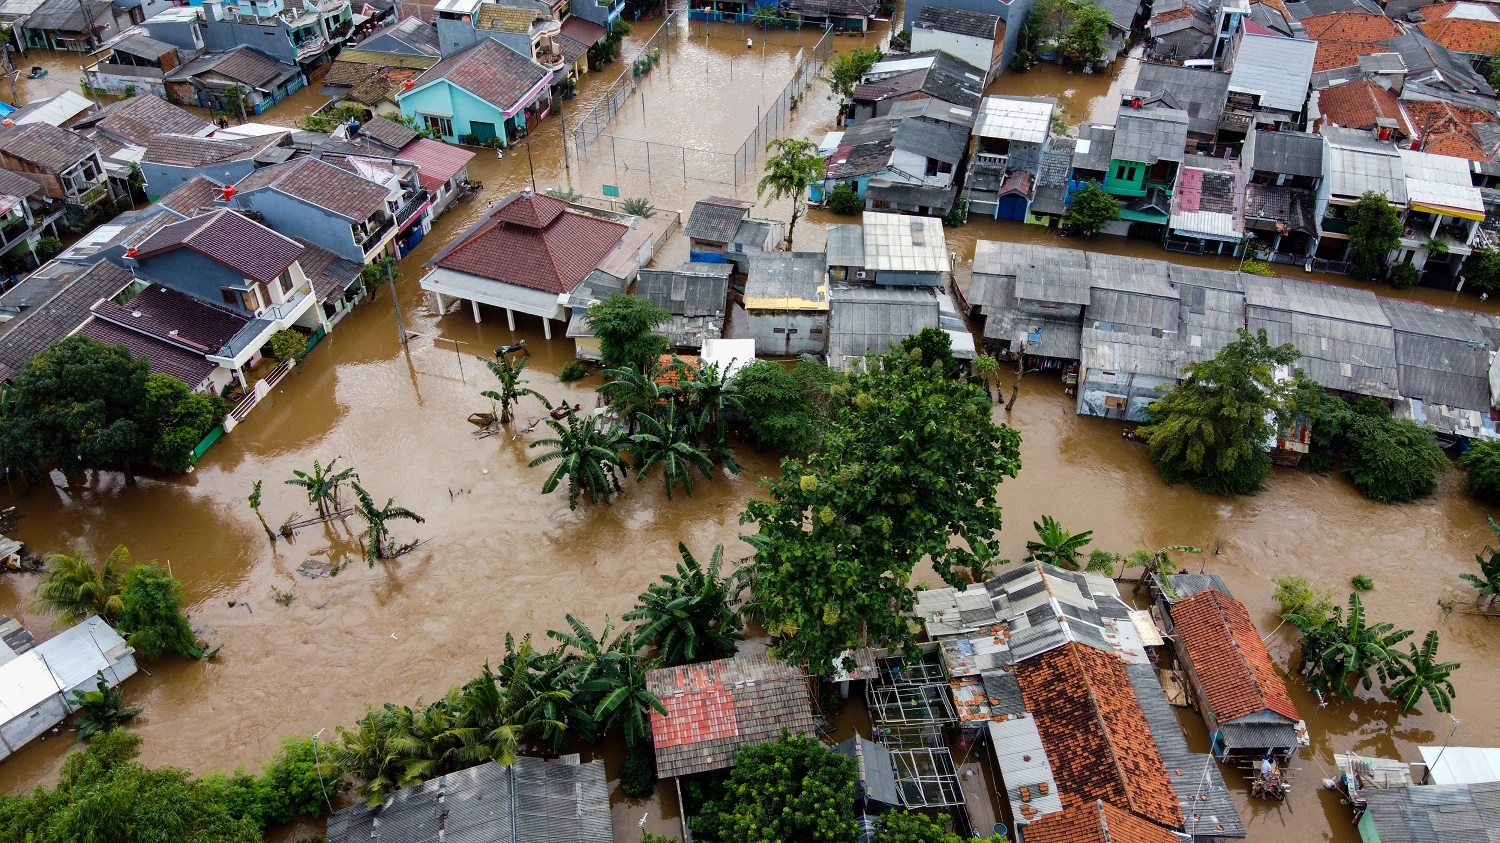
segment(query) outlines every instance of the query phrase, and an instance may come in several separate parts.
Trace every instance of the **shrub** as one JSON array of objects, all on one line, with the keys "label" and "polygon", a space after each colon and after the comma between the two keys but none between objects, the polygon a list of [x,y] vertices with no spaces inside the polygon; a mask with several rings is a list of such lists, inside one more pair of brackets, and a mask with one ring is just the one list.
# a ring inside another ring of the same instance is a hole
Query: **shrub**
[{"label": "shrub", "polygon": [[44,263],[56,257],[62,251],[64,247],[62,242],[59,238],[50,236],[45,236],[40,238],[35,249],[35,253],[39,261]]},{"label": "shrub", "polygon": [[828,207],[831,212],[841,215],[853,215],[861,213],[865,207],[865,203],[854,188],[847,184],[842,183],[835,186],[829,196]]},{"label": "shrub", "polygon": [[654,215],[655,209],[648,199],[641,197],[625,199],[621,204],[621,209],[624,213],[644,218],[649,218]]},{"label": "shrub", "polygon": [[1398,263],[1390,270],[1390,285],[1399,290],[1409,289],[1415,285],[1419,275],[1419,270],[1411,263]]},{"label": "shrub", "polygon": [[559,374],[559,380],[564,383],[576,381],[585,377],[589,374],[588,369],[582,361],[574,359],[563,366]]},{"label": "shrub", "polygon": [[1307,619],[1312,625],[1319,626],[1331,619],[1335,608],[1330,591],[1315,591],[1307,577],[1298,575],[1273,579],[1276,589],[1272,597],[1279,604],[1282,615],[1297,615]]},{"label": "shrub", "polygon": [[1436,489],[1436,478],[1447,466],[1447,458],[1431,432],[1409,419],[1393,419],[1383,404],[1373,399],[1367,399],[1357,404],[1348,429],[1349,448],[1343,467],[1366,498],[1380,502],[1406,502],[1430,495]]},{"label": "shrub", "polygon": [[563,187],[554,187],[546,190],[546,195],[570,203],[575,203],[581,198],[581,194]]},{"label": "shrub", "polygon": [[128,641],[146,660],[153,660],[170,653],[196,658],[201,657],[202,652],[186,616],[182,611],[183,597],[181,586],[164,568],[153,564],[142,564],[130,571],[121,592],[124,608],[118,626],[128,634]]},{"label": "shrub", "polygon": [[1248,258],[1243,263],[1240,271],[1254,275],[1268,277],[1273,277],[1278,274],[1268,263],[1252,258]]},{"label": "shrub", "polygon": [[626,795],[633,798],[645,798],[651,796],[655,790],[656,778],[652,753],[643,747],[635,747],[628,750],[621,772],[621,788]]},{"label": "shrub", "polygon": [[1351,585],[1357,591],[1368,591],[1374,588],[1374,580],[1365,574],[1355,574],[1351,579]]},{"label": "shrub", "polygon": [[943,223],[945,227],[959,227],[963,225],[967,222],[967,202],[960,201],[956,206],[948,211],[943,218]]},{"label": "shrub", "polygon": [[1465,471],[1471,493],[1476,497],[1490,503],[1500,503],[1500,441],[1490,440],[1481,440],[1473,443],[1457,460],[1458,467]]},{"label": "shrub", "polygon": [[294,358],[306,347],[308,338],[294,329],[288,328],[273,333],[268,342],[273,357],[279,361],[285,362]]}]

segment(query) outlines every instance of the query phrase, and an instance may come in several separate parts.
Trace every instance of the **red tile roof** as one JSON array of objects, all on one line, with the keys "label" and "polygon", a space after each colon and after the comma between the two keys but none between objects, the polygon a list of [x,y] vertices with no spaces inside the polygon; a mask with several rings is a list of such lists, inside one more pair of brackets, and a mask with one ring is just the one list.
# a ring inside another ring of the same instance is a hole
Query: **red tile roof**
[{"label": "red tile roof", "polygon": [[1500,41],[1500,23],[1463,19],[1449,18],[1420,24],[1419,27],[1430,39],[1455,52],[1471,54],[1486,54],[1493,50]]},{"label": "red tile roof", "polygon": [[198,174],[159,199],[158,203],[181,217],[190,218],[214,210],[214,201],[222,197],[222,187],[205,177]]},{"label": "red tile roof", "polygon": [[155,255],[186,247],[260,282],[272,282],[302,255],[303,247],[290,239],[231,210],[221,209],[213,213],[164,226],[139,245],[137,259],[144,261]]},{"label": "red tile roof", "polygon": [[1295,722],[1301,719],[1258,631],[1245,608],[1238,600],[1213,589],[1207,589],[1177,602],[1171,606],[1171,615],[1176,631],[1192,665],[1211,715],[1220,723],[1268,710]]},{"label": "red tile roof", "polygon": [[1102,800],[1069,807],[1061,812],[1046,815],[1025,826],[1025,843],[1176,843],[1179,839],[1176,834],[1160,826],[1124,811]]},{"label": "red tile roof", "polygon": [[1158,25],[1173,21],[1190,17],[1194,14],[1193,9],[1188,6],[1183,6],[1154,15],[1150,20],[1150,25]]},{"label": "red tile roof", "polygon": [[1387,48],[1381,44],[1332,40],[1319,40],[1313,71],[1318,72],[1356,66],[1359,56],[1387,52]]},{"label": "red tile roof", "polygon": [[1318,42],[1327,39],[1369,43],[1375,43],[1396,37],[1402,33],[1387,16],[1365,12],[1341,11],[1328,14],[1307,17],[1301,21],[1309,38]]},{"label": "red tile roof", "polygon": [[235,186],[241,195],[259,189],[271,188],[354,221],[362,221],[386,207],[387,188],[316,158],[306,157],[253,171]]},{"label": "red tile roof", "polygon": [[1086,804],[1102,799],[1166,827],[1182,827],[1185,820],[1160,754],[1119,656],[1082,644],[1070,643],[1019,663],[1015,670],[1028,712],[1032,712],[1057,783],[1059,796],[1066,808]]},{"label": "red tile roof", "polygon": [[201,136],[212,130],[212,125],[202,118],[151,94],[144,94],[107,105],[78,124],[75,128],[94,127],[120,140],[144,147],[153,134],[184,134]]},{"label": "red tile roof", "polygon": [[1391,118],[1397,121],[1400,132],[1408,137],[1412,135],[1412,130],[1398,103],[1396,95],[1364,78],[1346,84],[1326,89],[1318,93],[1318,103],[1322,124],[1359,129],[1376,127],[1378,118]]},{"label": "red tile roof", "polygon": [[417,138],[404,146],[395,157],[417,164],[421,185],[430,192],[436,191],[465,167],[476,154],[464,148],[425,138]]},{"label": "red tile roof", "polygon": [[489,215],[439,253],[431,263],[444,268],[548,293],[567,293],[592,272],[618,246],[629,227],[568,209],[566,202],[527,192],[509,196]]},{"label": "red tile roof", "polygon": [[181,381],[191,388],[196,388],[211,375],[217,365],[207,361],[204,356],[167,343],[147,334],[141,333],[96,318],[88,320],[78,332],[106,344],[125,346],[134,356],[148,358],[152,372],[171,376]]},{"label": "red tile roof", "polygon": [[592,45],[607,36],[607,29],[603,26],[575,15],[571,15],[562,23],[560,34],[588,46]]},{"label": "red tile roof", "polygon": [[204,301],[182,292],[153,283],[147,286],[122,306],[109,299],[101,302],[92,309],[96,318],[121,324],[136,332],[152,335],[163,341],[186,346],[200,352],[218,352],[250,319],[246,316]]},{"label": "red tile roof", "polygon": [[551,72],[515,50],[491,38],[483,38],[476,44],[446,58],[431,67],[416,80],[416,88],[444,80],[491,104],[509,117],[540,96],[527,97],[551,76]]},{"label": "red tile roof", "polygon": [[1450,104],[1445,102],[1409,101],[1401,103],[1414,128],[1422,151],[1477,161],[1490,161],[1497,151],[1487,147],[1474,128],[1474,123],[1495,122],[1495,115],[1481,109]]}]

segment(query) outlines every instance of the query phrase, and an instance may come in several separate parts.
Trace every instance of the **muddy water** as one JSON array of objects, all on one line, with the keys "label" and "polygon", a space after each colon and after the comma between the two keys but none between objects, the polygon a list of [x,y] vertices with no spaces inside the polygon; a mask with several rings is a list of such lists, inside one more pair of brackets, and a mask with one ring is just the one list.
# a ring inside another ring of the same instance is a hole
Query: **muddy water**
[{"label": "muddy water", "polygon": [[[190,476],[145,478],[133,489],[108,474],[0,492],[0,506],[15,505],[25,515],[14,533],[36,551],[80,550],[97,557],[124,542],[141,558],[161,560],[184,582],[195,620],[224,651],[213,663],[161,663],[130,682],[130,697],[147,710],[132,728],[145,737],[145,760],[204,770],[262,763],[284,734],[308,735],[354,721],[368,702],[430,700],[498,654],[505,631],[540,634],[572,612],[594,626],[625,611],[643,586],[669,567],[678,539],[703,553],[720,541],[742,556],[737,517],[773,460],[747,451],[745,474],[702,484],[695,498],[665,501],[657,479],[631,487],[615,505],[568,512],[564,498],[538,494],[544,472],[528,468],[527,437],[475,439],[464,417],[489,406],[477,393],[491,385],[476,361],[458,359],[524,338],[534,351],[529,378],[555,402],[592,403],[592,381],[561,385],[554,375],[573,354],[570,341],[544,341],[538,321],[521,316],[513,333],[500,312],[436,314],[416,284],[422,262],[498,197],[531,181],[599,196],[601,184],[621,184],[623,194],[648,196],[667,214],[708,193],[754,198],[753,184],[727,185],[618,170],[596,159],[562,164],[562,120],[550,120],[501,161],[484,150],[470,166],[486,191],[448,214],[403,267],[399,299],[407,326],[423,335],[399,346],[388,292],[348,317],[243,425],[219,442]],[[1230,501],[1162,484],[1139,447],[1122,441],[1118,424],[1078,417],[1056,381],[1035,374],[1026,380],[1012,422],[1023,434],[1024,471],[999,491],[1007,512],[1005,547],[1019,559],[1032,521],[1050,512],[1114,551],[1184,542],[1211,549],[1200,561],[1224,576],[1261,623],[1283,665],[1295,643],[1272,617],[1270,577],[1303,572],[1342,595],[1353,572],[1370,574],[1378,585],[1366,600],[1374,614],[1416,629],[1441,628],[1444,656],[1466,664],[1456,677],[1460,743],[1500,744],[1500,724],[1484,715],[1500,686],[1489,650],[1494,631],[1472,615],[1442,615],[1437,604],[1488,537],[1482,510],[1466,498],[1454,473],[1431,500],[1398,508],[1368,504],[1343,480],[1279,469],[1258,497]],[[1317,785],[1336,750],[1415,756],[1414,746],[1446,736],[1451,721],[1431,714],[1397,718],[1391,706],[1373,701],[1320,708],[1305,693],[1294,691],[1313,728],[1315,747],[1299,765],[1297,789],[1287,806],[1243,805],[1254,840],[1351,840],[1347,817]],[[398,525],[398,536],[428,539],[411,555],[372,569],[357,563],[333,579],[306,580],[294,572],[303,561],[356,555],[349,525],[302,531],[294,543],[270,542],[245,500],[255,479],[265,481],[262,511],[273,526],[308,505],[282,482],[293,470],[336,455],[358,469],[365,486],[427,516],[426,525]],[[687,80],[694,49],[701,67],[732,59],[750,84],[761,60],[785,69],[792,33],[773,33],[772,44],[746,51],[740,27],[693,25],[684,28],[653,85]],[[646,89],[646,112],[688,127],[681,143],[724,150],[738,146],[751,120],[702,121],[704,94],[655,97]],[[1001,77],[1015,92],[1064,94],[1073,121],[1099,108],[1119,79],[1070,76],[1044,66],[1023,77]],[[70,742],[57,739],[35,743],[0,768],[0,785],[13,792],[49,777]],[[991,222],[949,230],[962,270],[976,239],[1053,238],[1037,227]],[[615,805],[619,840],[630,839],[643,812],[650,830],[676,833],[671,797],[663,803]],[[0,578],[0,608],[42,633],[50,621],[28,610],[35,577]],[[816,89],[785,128],[786,135],[812,138],[833,127],[825,91]],[[586,110],[619,71],[589,75],[565,112]],[[1154,258],[1168,257],[1150,244],[1104,238],[1086,245]],[[818,248],[830,217],[818,214],[798,226],[798,248]],[[261,119],[287,122],[317,104],[293,98],[286,118],[274,111]],[[685,260],[686,243],[674,237],[660,261]],[[1476,305],[1471,297],[1417,292],[1442,304]],[[839,49],[879,44],[874,35],[838,39]],[[297,594],[288,608],[271,602],[272,585]],[[785,219],[784,204],[755,211]]]}]

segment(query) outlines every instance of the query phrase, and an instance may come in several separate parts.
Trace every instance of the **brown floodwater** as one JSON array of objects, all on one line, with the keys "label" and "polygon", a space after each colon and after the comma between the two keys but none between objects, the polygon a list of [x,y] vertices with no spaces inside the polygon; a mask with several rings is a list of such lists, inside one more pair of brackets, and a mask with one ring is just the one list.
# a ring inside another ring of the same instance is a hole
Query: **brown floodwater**
[{"label": "brown floodwater", "polygon": [[[469,168],[486,190],[446,215],[403,266],[398,299],[407,326],[421,335],[402,348],[388,291],[354,311],[236,430],[219,441],[189,476],[146,476],[133,488],[107,473],[0,491],[0,503],[23,514],[13,533],[35,552],[78,550],[100,558],[118,543],[169,566],[184,585],[194,621],[223,652],[212,662],[160,662],[127,683],[130,700],[146,711],[130,728],[144,737],[143,760],[204,771],[262,764],[284,735],[324,734],[355,721],[369,702],[432,700],[500,654],[505,632],[541,635],[571,612],[595,628],[628,610],[638,592],[671,566],[679,539],[702,554],[722,542],[730,559],[745,556],[738,516],[775,459],[745,450],[745,473],[699,484],[695,497],[666,501],[659,477],[629,487],[615,504],[569,511],[561,493],[543,497],[524,434],[476,440],[465,417],[488,407],[489,376],[471,356],[523,338],[531,348],[530,381],[553,401],[592,405],[594,379],[564,386],[554,376],[574,352],[559,331],[549,343],[536,320],[521,316],[513,333],[499,311],[436,313],[417,285],[422,261],[503,195],[535,180],[540,189],[561,185],[593,197],[611,183],[672,213],[709,194],[755,197],[752,179],[737,186],[620,169],[596,157],[562,163],[562,120],[550,119],[501,161],[482,149]],[[1488,622],[1438,605],[1447,595],[1468,606],[1471,592],[1457,576],[1490,537],[1483,508],[1469,500],[1455,471],[1428,500],[1396,507],[1368,503],[1344,479],[1279,468],[1258,496],[1226,500],[1163,484],[1139,445],[1122,440],[1120,423],[1079,417],[1057,380],[1036,373],[1025,380],[1013,414],[995,413],[1023,433],[1023,472],[998,490],[1008,521],[1001,540],[1012,558],[1021,558],[1032,521],[1053,513],[1074,529],[1093,529],[1098,546],[1119,551],[1183,543],[1208,549],[1187,562],[1222,574],[1259,623],[1281,665],[1289,661],[1296,641],[1274,617],[1271,577],[1301,572],[1341,597],[1354,573],[1371,575],[1377,587],[1365,597],[1373,615],[1422,632],[1441,629],[1444,658],[1458,660],[1455,743],[1500,744],[1500,723],[1485,713],[1500,687]],[[1297,785],[1286,805],[1240,803],[1254,841],[1353,841],[1347,814],[1317,780],[1331,773],[1332,753],[1352,750],[1414,759],[1416,745],[1443,740],[1453,722],[1429,711],[1402,716],[1376,696],[1321,707],[1293,681],[1293,694],[1312,728],[1314,747],[1294,764]],[[765,91],[778,92],[798,35],[781,31],[765,46],[746,50],[743,26],[683,26],[662,65],[643,85],[646,117],[669,122],[684,136],[658,139],[700,149],[733,150],[754,122],[708,99],[729,96],[711,88],[674,88],[732,58],[747,87],[766,63]],[[371,568],[357,562],[334,578],[306,579],[295,572],[304,561],[357,557],[351,524],[301,530],[294,542],[270,541],[245,500],[256,480],[264,481],[262,512],[273,527],[309,506],[284,481],[293,471],[336,457],[358,469],[364,486],[426,516],[425,525],[398,524],[397,539],[424,538],[416,552]],[[1005,74],[992,90],[1060,96],[1072,122],[1102,113],[1120,79],[1039,68],[1024,76]],[[0,785],[11,793],[50,778],[72,742],[67,736],[34,743],[0,766]],[[1050,240],[1057,235],[1035,226],[990,221],[948,230],[962,283],[977,239]],[[631,840],[644,813],[647,830],[676,834],[675,800],[615,803],[617,839]],[[45,635],[51,620],[28,609],[36,576],[0,576],[0,609]],[[815,137],[832,128],[832,107],[820,85],[786,125],[786,136]],[[1232,268],[1231,260],[1169,256],[1152,244],[1101,237],[1061,244]],[[625,65],[587,76],[563,118],[586,111]],[[797,227],[797,248],[819,249],[832,216],[818,211]],[[1449,306],[1495,308],[1468,295],[1413,290],[1402,295]],[[286,123],[319,103],[307,95],[260,119]],[[675,236],[657,260],[665,265],[686,259],[686,243]],[[838,50],[881,43],[879,32],[836,39]],[[638,135],[641,117],[628,109],[616,131]],[[1196,749],[1207,747],[1199,720],[1184,713]],[[272,601],[273,585],[297,595],[286,608]],[[754,212],[786,219],[783,202]],[[655,29],[648,22],[630,37],[637,45]],[[523,421],[540,414],[530,402],[519,411]],[[746,114],[762,87],[742,97]],[[617,775],[617,747],[604,754]]]}]

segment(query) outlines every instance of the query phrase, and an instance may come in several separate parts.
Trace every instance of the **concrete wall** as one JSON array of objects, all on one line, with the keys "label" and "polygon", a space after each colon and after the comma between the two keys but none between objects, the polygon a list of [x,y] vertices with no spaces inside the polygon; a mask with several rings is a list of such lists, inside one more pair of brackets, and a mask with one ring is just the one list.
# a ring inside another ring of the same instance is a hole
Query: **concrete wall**
[{"label": "concrete wall", "polygon": [[446,19],[441,17],[434,21],[437,29],[441,54],[446,57],[478,42],[483,36],[474,29],[471,22]]},{"label": "concrete wall", "polygon": [[[203,32],[203,25],[201,21],[151,21],[144,27],[151,38],[173,45],[185,56],[195,53],[204,47]],[[198,39],[193,38],[196,31]]]},{"label": "concrete wall", "polygon": [[748,313],[747,323],[750,336],[755,340],[757,356],[784,356],[806,354],[820,355],[827,351],[827,313],[815,311],[768,311],[758,310]]},{"label": "concrete wall", "polygon": [[366,258],[354,240],[350,221],[325,210],[305,203],[270,189],[238,194],[233,201],[234,207],[254,209],[264,215],[264,225],[279,232],[294,232],[297,236],[317,244],[347,259],[363,264]]},{"label": "concrete wall", "polygon": [[297,65],[296,51],[291,42],[286,24],[277,18],[275,25],[243,24],[228,20],[218,21],[210,19],[203,24],[203,37],[207,48],[213,52],[225,51],[241,46],[248,46],[288,64]]},{"label": "concrete wall", "polygon": [[89,85],[96,90],[123,97],[126,87],[133,87],[138,95],[152,94],[166,99],[166,91],[163,81],[163,74],[159,69],[102,63],[95,66],[98,70],[91,70],[88,74]]},{"label": "concrete wall", "polygon": [[451,116],[454,134],[441,139],[451,143],[457,143],[459,137],[473,132],[472,122],[479,121],[492,123],[503,141],[506,118],[496,107],[443,80],[438,81],[399,95],[402,115],[420,118],[423,113],[438,116]]},{"label": "concrete wall", "polygon": [[179,248],[169,252],[140,260],[137,270],[138,276],[213,304],[224,306],[253,317],[254,313],[224,301],[221,291],[222,287],[243,288],[252,283],[240,273],[188,248]]},{"label": "concrete wall", "polygon": [[987,71],[986,84],[997,75],[1003,52],[1003,41],[998,44],[992,39],[985,39],[925,28],[913,28],[911,32],[911,52],[942,50],[972,65]]},{"label": "concrete wall", "polygon": [[[1003,3],[998,0],[908,0],[904,7],[903,28],[911,33],[915,21],[925,6],[931,5],[943,8],[952,8],[997,15],[1005,24],[1004,40],[1000,66],[1002,72],[1014,53],[1022,27],[1033,5],[1033,0],[1014,0],[1010,3]],[[987,67],[986,63],[976,63],[980,68]]]},{"label": "concrete wall", "polygon": [[245,160],[194,168],[180,167],[143,161],[139,165],[146,181],[146,191],[150,200],[155,201],[198,175],[202,175],[222,184],[236,184],[254,169],[254,161]]}]

